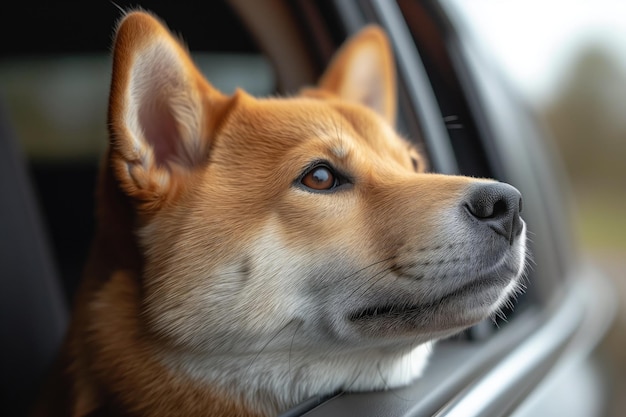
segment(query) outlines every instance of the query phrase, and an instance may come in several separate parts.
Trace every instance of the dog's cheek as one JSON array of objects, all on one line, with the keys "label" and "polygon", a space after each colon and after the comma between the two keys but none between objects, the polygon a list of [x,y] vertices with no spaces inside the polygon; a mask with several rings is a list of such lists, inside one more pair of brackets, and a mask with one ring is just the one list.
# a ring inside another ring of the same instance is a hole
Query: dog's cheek
[{"label": "dog's cheek", "polygon": [[[142,229],[142,236],[146,247],[147,261],[143,284],[144,288],[143,312],[150,330],[174,344],[185,348],[218,350],[248,349],[258,341],[264,340],[301,314],[301,306],[305,304],[300,297],[303,283],[301,277],[307,273],[308,257],[299,251],[289,247],[280,236],[276,224],[266,223],[255,236],[229,241],[221,240],[221,244],[207,244],[206,230],[202,228],[191,231],[195,236],[188,236],[184,233],[164,232],[164,227],[155,225]],[[203,240],[205,245],[192,244]],[[163,238],[165,233],[170,238]]]}]

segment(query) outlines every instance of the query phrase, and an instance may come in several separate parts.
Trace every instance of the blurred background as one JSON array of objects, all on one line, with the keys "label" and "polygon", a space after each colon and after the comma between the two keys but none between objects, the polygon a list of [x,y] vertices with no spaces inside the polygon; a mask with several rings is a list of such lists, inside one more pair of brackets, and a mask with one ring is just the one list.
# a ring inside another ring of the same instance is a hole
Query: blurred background
[{"label": "blurred background", "polygon": [[610,415],[616,417],[626,415],[626,330],[626,174],[626,2],[619,0],[580,1],[576,0],[459,0],[453,2],[461,11],[488,49],[494,62],[529,104],[544,125],[561,157],[571,184],[574,228],[578,236],[582,250],[613,281],[621,299],[618,315],[610,333],[602,347],[606,362],[616,381]]}]

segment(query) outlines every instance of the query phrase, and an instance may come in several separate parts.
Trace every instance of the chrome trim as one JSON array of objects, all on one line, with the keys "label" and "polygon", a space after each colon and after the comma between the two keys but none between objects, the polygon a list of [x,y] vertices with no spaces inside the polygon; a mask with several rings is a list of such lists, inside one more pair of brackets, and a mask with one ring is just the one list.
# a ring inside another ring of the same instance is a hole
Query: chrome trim
[{"label": "chrome trim", "polygon": [[417,113],[417,117],[424,132],[424,141],[430,150],[429,154],[432,166],[437,172],[448,174],[458,174],[458,167],[442,116],[423,64],[418,54],[408,28],[396,3],[388,0],[371,0],[371,4],[381,25],[387,32],[394,47],[399,72],[403,78],[413,107]]}]

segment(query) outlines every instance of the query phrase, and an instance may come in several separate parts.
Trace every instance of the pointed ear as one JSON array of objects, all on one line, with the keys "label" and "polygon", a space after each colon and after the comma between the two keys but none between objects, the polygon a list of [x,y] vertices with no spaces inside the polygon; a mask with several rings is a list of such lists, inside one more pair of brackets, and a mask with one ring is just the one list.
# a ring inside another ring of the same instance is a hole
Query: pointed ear
[{"label": "pointed ear", "polygon": [[112,79],[109,103],[110,157],[115,174],[125,192],[147,208],[157,205],[171,194],[176,178],[207,160],[211,132],[226,98],[206,81],[193,63],[187,51],[158,19],[146,12],[131,12],[124,17],[117,28],[114,46]]},{"label": "pointed ear", "polygon": [[395,124],[397,94],[396,90],[395,67],[393,55],[388,39],[383,30],[379,26],[371,25],[366,27],[352,37],[339,49],[319,82],[319,87],[332,92],[347,100],[358,102],[371,108],[381,115],[391,124]]}]

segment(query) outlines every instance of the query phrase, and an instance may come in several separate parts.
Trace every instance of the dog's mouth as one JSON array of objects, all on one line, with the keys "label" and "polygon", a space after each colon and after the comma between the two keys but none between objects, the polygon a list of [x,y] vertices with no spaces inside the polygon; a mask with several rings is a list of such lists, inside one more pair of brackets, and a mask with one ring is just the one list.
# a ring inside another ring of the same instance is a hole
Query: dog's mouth
[{"label": "dog's mouth", "polygon": [[370,307],[364,309],[355,311],[348,315],[348,320],[354,322],[372,320],[380,318],[399,318],[417,314],[425,308],[419,305],[404,307],[392,304]]},{"label": "dog's mouth", "polygon": [[433,301],[420,303],[411,303],[404,300],[398,300],[394,302],[384,302],[352,311],[347,316],[347,320],[356,324],[362,324],[380,320],[396,322],[413,323],[416,327],[428,326],[428,322],[432,320],[439,322],[442,316],[456,316],[463,315],[463,311],[458,308],[467,304],[468,316],[475,316],[475,312],[468,311],[475,309],[487,311],[492,307],[510,280],[490,280],[484,279],[468,283],[457,289]]},{"label": "dog's mouth", "polygon": [[351,305],[347,310],[344,306],[341,322],[347,327],[341,327],[350,334],[379,340],[389,337],[391,341],[406,337],[411,340],[447,337],[475,324],[496,314],[515,293],[519,293],[524,288],[520,281],[524,268],[524,248],[515,246],[506,248],[505,252],[490,262],[482,258],[477,262],[469,262],[463,265],[447,265],[423,268],[418,271],[411,269],[395,276],[396,280],[385,282],[379,288],[369,288],[366,293],[349,300],[342,300],[342,305]]}]

